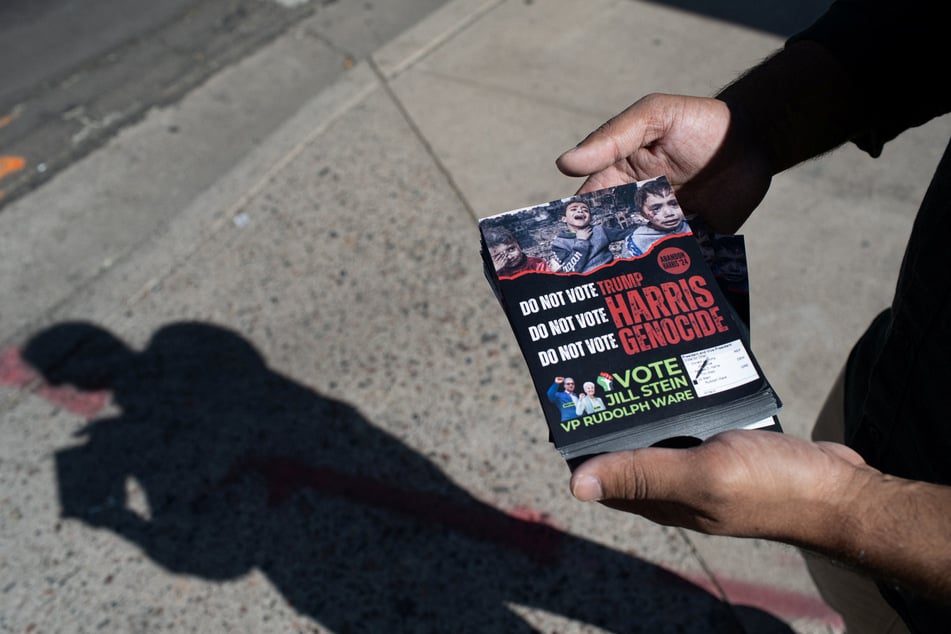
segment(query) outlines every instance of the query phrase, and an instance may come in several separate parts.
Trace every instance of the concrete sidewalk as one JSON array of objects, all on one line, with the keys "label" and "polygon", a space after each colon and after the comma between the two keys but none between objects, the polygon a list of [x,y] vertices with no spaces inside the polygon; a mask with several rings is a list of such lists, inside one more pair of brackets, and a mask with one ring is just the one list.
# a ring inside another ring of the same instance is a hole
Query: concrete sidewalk
[{"label": "concrete sidewalk", "polygon": [[[652,4],[617,0],[454,0],[379,51],[299,111],[229,174],[129,252],[107,254],[88,281],[72,286],[44,240],[62,233],[108,231],[108,226],[72,222],[90,210],[69,206],[78,183],[94,183],[130,157],[126,134],[1,213],[0,338],[0,630],[6,632],[311,632],[452,631],[841,632],[838,618],[819,600],[796,551],[778,544],[700,536],[572,501],[563,460],[547,442],[544,422],[516,343],[482,275],[476,224],[478,217],[566,196],[579,185],[555,171],[554,157],[646,91],[708,94],[782,43],[778,38]],[[889,298],[911,219],[951,126],[943,119],[893,142],[877,162],[850,148],[782,175],[745,231],[752,263],[753,349],[786,405],[783,418],[787,432],[803,436],[857,333]],[[151,115],[174,125],[175,108]],[[821,216],[821,236],[810,227]]]}]

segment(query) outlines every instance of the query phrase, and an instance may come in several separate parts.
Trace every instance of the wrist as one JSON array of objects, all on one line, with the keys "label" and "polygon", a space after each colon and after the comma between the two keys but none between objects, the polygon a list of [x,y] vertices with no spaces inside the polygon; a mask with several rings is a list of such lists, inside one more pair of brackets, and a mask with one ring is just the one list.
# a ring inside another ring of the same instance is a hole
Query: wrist
[{"label": "wrist", "polygon": [[915,483],[883,474],[865,465],[848,465],[829,482],[829,486],[815,487],[812,502],[807,509],[800,509],[800,522],[794,525],[794,531],[786,541],[861,569],[878,568],[877,560],[881,554],[876,549],[890,543],[894,537],[883,531],[882,516],[898,506],[895,501],[908,494],[906,487]]},{"label": "wrist", "polygon": [[947,537],[951,532],[951,487],[904,479],[881,473],[869,467],[857,466],[849,479],[828,502],[828,513],[813,521],[810,528],[790,542],[835,559],[872,577],[897,583],[942,602],[951,601],[951,555],[947,548]]},{"label": "wrist", "polygon": [[771,521],[765,523],[762,537],[787,543],[839,559],[849,558],[860,553],[863,529],[862,523],[866,517],[870,494],[881,474],[870,468],[841,463],[832,471],[827,470],[821,475],[800,480],[792,491],[788,490],[786,496],[776,501],[779,511]]},{"label": "wrist", "polygon": [[723,89],[716,97],[728,105],[732,116],[738,117],[758,144],[765,149],[773,174],[835,148],[850,138],[858,126],[860,106],[854,94],[850,79],[839,61],[820,45],[806,40],[789,45],[733,83]]}]

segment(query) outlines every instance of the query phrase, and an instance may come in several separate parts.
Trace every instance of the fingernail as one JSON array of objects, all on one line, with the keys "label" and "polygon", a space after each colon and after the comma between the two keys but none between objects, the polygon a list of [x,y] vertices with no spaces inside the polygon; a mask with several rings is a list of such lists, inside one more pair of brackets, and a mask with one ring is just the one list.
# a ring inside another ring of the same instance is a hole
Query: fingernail
[{"label": "fingernail", "polygon": [[603,493],[601,483],[599,479],[590,475],[581,475],[576,477],[573,484],[572,493],[576,498],[582,501],[597,501],[603,498]]},{"label": "fingernail", "polygon": [[562,156],[574,153],[577,149],[578,150],[581,144],[579,142],[579,144],[562,152]]}]

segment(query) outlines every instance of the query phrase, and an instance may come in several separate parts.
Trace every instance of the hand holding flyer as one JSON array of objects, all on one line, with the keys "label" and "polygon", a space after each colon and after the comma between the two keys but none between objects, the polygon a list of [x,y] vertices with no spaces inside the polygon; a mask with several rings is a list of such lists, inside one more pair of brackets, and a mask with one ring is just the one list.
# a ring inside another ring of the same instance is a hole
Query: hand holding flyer
[{"label": "hand holding flyer", "polygon": [[[486,273],[508,317],[532,375],[554,444],[568,461],[607,451],[647,446],[676,437],[705,438],[728,429],[773,425],[781,404],[750,351],[746,322],[748,302],[730,302],[724,292],[729,290],[705,262],[704,243],[697,240],[665,178],[660,177],[488,217],[480,222]],[[519,259],[501,268],[495,255],[507,243],[518,245]],[[547,264],[535,267],[524,266],[530,260]]]}]

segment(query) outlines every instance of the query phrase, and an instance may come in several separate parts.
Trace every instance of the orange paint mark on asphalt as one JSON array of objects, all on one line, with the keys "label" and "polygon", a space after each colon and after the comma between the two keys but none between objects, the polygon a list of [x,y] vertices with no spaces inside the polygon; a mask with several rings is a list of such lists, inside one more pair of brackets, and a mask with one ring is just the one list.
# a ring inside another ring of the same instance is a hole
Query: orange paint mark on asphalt
[{"label": "orange paint mark on asphalt", "polygon": [[22,170],[26,165],[26,161],[23,157],[15,156],[0,156],[0,179],[1,179],[9,175]]},{"label": "orange paint mark on asphalt", "polygon": [[9,124],[18,117],[16,112],[15,112],[10,114],[0,117],[0,128],[2,128]]}]

